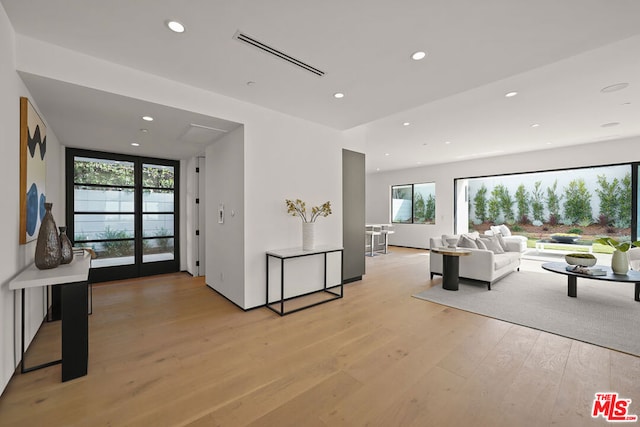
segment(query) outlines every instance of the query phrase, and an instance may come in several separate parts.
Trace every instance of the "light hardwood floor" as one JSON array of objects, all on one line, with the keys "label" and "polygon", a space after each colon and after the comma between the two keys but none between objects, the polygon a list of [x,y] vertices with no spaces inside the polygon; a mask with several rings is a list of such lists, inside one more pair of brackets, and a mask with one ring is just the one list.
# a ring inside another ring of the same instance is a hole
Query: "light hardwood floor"
[{"label": "light hardwood floor", "polygon": [[94,287],[93,314],[90,318],[89,375],[61,384],[59,365],[22,375],[16,373],[0,399],[0,426],[247,426],[551,426],[607,425],[603,418],[591,419],[590,412],[595,392],[614,391],[632,400],[631,413],[640,414],[640,358],[569,339],[412,298],[411,294],[440,283],[440,279],[429,281],[427,252],[393,247],[391,254],[367,259],[366,279],[345,286],[345,298],[280,318],[265,308],[244,312],[204,285],[204,280],[180,273],[111,283]]}]

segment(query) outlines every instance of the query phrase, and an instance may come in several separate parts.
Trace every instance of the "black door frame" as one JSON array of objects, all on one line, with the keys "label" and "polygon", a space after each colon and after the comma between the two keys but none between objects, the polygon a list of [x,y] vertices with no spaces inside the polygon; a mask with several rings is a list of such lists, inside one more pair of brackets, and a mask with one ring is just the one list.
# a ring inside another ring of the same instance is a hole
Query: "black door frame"
[{"label": "black door frame", "polygon": [[[75,245],[74,232],[74,215],[75,211],[74,188],[74,157],[84,157],[109,160],[126,161],[134,163],[134,251],[135,264],[95,268],[90,271],[90,283],[139,277],[180,271],[180,237],[179,233],[180,225],[179,205],[180,201],[179,186],[180,162],[175,160],[163,159],[70,148],[66,148],[65,153],[66,220],[68,236]],[[174,247],[174,260],[150,262],[142,263],[143,239],[142,230],[143,212],[142,208],[143,204],[142,164],[169,166],[174,167],[174,227],[173,231]]]}]

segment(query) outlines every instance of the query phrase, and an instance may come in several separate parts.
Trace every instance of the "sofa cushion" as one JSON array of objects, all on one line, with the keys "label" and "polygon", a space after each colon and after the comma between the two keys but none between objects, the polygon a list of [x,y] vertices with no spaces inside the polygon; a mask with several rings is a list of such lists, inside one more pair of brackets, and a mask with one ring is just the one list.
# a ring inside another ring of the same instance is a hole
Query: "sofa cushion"
[{"label": "sofa cushion", "polygon": [[503,248],[501,246],[496,236],[490,236],[486,237],[482,237],[481,239],[487,248],[489,250],[490,250],[496,254],[504,254],[505,252]]},{"label": "sofa cushion", "polygon": [[508,247],[502,234],[500,233],[494,235],[496,236],[498,242],[502,248],[504,252],[508,251]]},{"label": "sofa cushion", "polygon": [[508,255],[504,254],[500,254],[500,256],[495,256],[494,259],[494,270],[498,270],[510,264],[512,261]]},{"label": "sofa cushion", "polygon": [[478,246],[475,239],[473,239],[467,235],[462,234],[464,235],[461,235],[457,243],[457,247],[465,248],[478,249]]},{"label": "sofa cushion", "polygon": [[494,235],[495,234],[501,234],[505,237],[508,237],[512,235],[511,231],[510,230],[505,224],[500,224],[502,225],[492,226],[490,228]]},{"label": "sofa cushion", "polygon": [[487,247],[480,237],[476,241],[478,248],[479,249],[487,250]]}]

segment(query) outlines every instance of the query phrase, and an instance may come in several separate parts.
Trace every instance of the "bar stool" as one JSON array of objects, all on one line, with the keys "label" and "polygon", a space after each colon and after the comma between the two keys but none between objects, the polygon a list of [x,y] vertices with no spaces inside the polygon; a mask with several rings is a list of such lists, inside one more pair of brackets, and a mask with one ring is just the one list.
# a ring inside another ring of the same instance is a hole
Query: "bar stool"
[{"label": "bar stool", "polygon": [[389,241],[388,240],[388,236],[395,233],[395,231],[390,229],[394,226],[390,224],[385,224],[381,226],[381,233],[384,237],[384,254],[388,254],[388,245]]},{"label": "bar stool", "polygon": [[374,257],[372,256],[376,255],[374,254],[375,242],[375,238],[376,236],[380,236],[382,234],[380,230],[382,228],[379,226],[371,225],[367,225],[366,228],[366,234],[369,240],[369,244],[364,247],[370,246],[370,252],[368,256]]}]

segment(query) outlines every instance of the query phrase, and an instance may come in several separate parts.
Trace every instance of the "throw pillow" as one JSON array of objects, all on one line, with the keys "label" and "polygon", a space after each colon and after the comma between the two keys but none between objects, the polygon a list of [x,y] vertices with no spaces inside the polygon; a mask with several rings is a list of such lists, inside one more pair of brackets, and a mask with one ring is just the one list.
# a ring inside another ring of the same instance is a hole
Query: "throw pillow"
[{"label": "throw pillow", "polygon": [[488,249],[484,242],[483,242],[481,238],[480,238],[476,240],[476,243],[479,249],[483,249],[486,250]]},{"label": "throw pillow", "polygon": [[478,249],[478,245],[477,245],[475,240],[471,238],[466,235],[461,235],[459,241],[458,239],[457,245],[458,247],[465,248]]},{"label": "throw pillow", "polygon": [[490,226],[491,233],[488,235],[495,235],[501,233],[500,226]]},{"label": "throw pillow", "polygon": [[500,232],[504,237],[508,237],[512,235],[511,231],[510,230],[506,225],[503,224],[499,226]]},{"label": "throw pillow", "polygon": [[508,248],[502,234],[500,233],[499,233],[494,236],[497,238],[498,242],[502,248],[504,252],[508,251]]},{"label": "throw pillow", "polygon": [[474,231],[469,233],[464,233],[463,235],[472,239],[472,240],[476,240],[480,236],[478,231]]},{"label": "throw pillow", "polygon": [[496,236],[488,236],[490,237],[481,238],[481,239],[487,248],[489,250],[490,250],[496,254],[501,254],[505,253],[505,252],[500,245],[498,241]]}]

